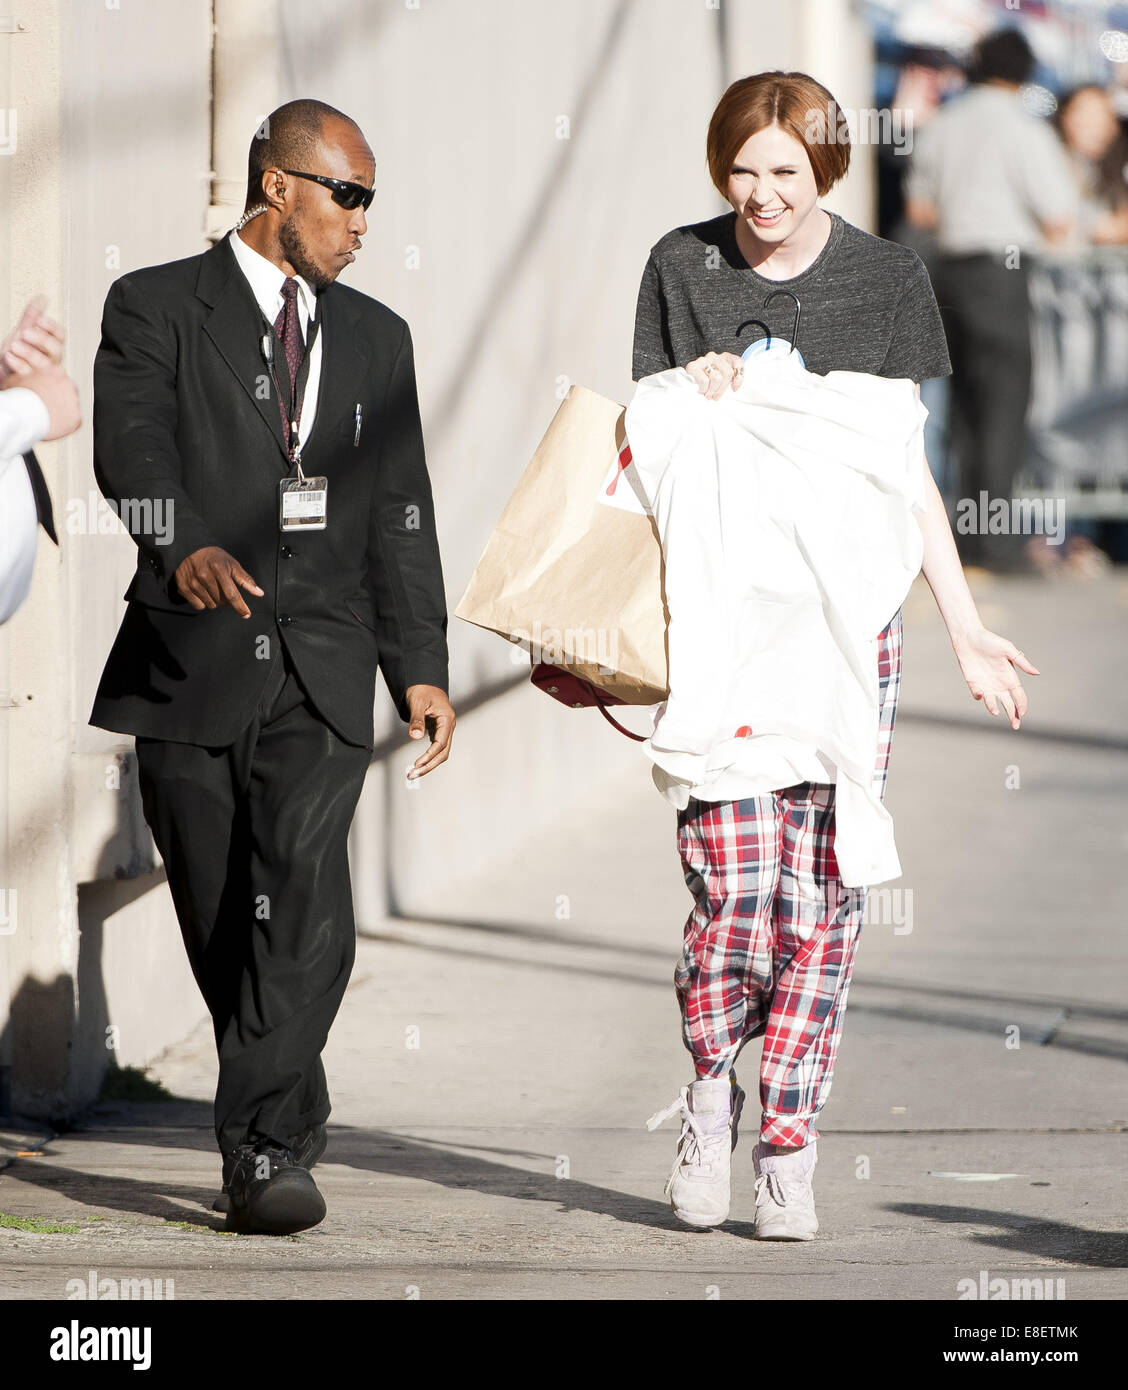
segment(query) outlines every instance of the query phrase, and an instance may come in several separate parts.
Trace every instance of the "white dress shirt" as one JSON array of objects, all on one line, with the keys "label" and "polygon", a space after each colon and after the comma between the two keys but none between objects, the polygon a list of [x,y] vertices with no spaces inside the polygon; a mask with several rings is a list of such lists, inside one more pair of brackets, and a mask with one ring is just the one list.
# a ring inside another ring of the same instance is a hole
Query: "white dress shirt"
[{"label": "white dress shirt", "polygon": [[879,728],[878,636],[897,611],[923,561],[923,537],[913,512],[925,511],[923,423],[928,414],[910,381],[851,372],[809,373],[787,352],[763,354],[747,362],[742,388],[709,402],[680,367],[640,380],[624,420],[634,468],[651,506],[662,543],[668,613],[669,697],[654,709],[654,732],[644,744],[658,789],[679,809],[693,796],[704,801],[740,800],[808,781],[836,784],[836,856],[844,887],[868,886],[901,876],[891,817],[873,788]]},{"label": "white dress shirt", "polygon": [[17,611],[29,592],[37,547],[39,525],[30,477],[22,456],[43,439],[49,428],[49,415],[46,405],[37,393],[25,387],[13,387],[0,392],[0,623],[4,623]]},{"label": "white dress shirt", "polygon": [[[283,306],[282,287],[287,277],[281,269],[244,242],[233,229],[228,238],[237,261],[247,280],[263,313],[273,326]],[[314,425],[321,370],[322,335],[320,330],[310,353],[310,364],[299,426],[299,443],[303,450]],[[301,331],[304,339],[308,340],[309,323],[317,312],[317,298],[312,286],[302,276],[295,276],[299,290],[297,298]]]}]

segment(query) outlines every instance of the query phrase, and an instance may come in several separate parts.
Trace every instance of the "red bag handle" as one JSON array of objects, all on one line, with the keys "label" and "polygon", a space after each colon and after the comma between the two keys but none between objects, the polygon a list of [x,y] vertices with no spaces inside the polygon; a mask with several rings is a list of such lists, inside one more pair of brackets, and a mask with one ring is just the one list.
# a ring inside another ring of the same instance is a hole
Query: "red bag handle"
[{"label": "red bag handle", "polygon": [[606,720],[620,732],[635,741],[645,741],[648,736],[636,733],[621,725],[609,712],[602,701],[601,693],[594,685],[592,689],[596,699],[597,706]]},{"label": "red bag handle", "polygon": [[[618,722],[608,711],[607,705],[625,703],[620,699],[603,692],[591,682],[570,671],[555,666],[550,663],[534,663],[530,678],[534,685],[570,707],[597,707],[605,719],[621,733],[635,741],[645,741],[647,736],[635,733]],[[580,696],[577,701],[573,696]]]}]

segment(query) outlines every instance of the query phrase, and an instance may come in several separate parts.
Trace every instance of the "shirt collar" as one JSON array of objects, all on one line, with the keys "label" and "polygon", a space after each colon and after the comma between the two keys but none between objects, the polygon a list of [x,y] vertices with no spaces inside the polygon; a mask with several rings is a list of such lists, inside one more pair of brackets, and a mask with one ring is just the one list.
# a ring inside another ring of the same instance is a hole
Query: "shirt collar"
[{"label": "shirt collar", "polygon": [[[281,269],[242,240],[237,231],[232,230],[229,239],[233,252],[240,267],[249,283],[262,310],[270,322],[274,321],[283,304],[281,289],[287,277]],[[303,276],[295,276],[299,289],[299,298],[305,309],[308,319],[316,316],[317,297],[313,288]]]}]

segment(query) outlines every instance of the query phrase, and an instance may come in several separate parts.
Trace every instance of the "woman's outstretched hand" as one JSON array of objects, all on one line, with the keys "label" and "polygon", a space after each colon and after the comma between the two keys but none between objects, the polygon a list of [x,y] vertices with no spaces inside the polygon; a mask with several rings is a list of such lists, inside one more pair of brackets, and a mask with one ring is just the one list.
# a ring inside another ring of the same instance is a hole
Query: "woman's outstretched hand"
[{"label": "woman's outstretched hand", "polygon": [[1022,717],[1027,713],[1027,697],[1015,667],[1035,676],[1041,673],[1008,639],[980,627],[953,647],[964,678],[973,697],[983,702],[991,715],[997,715],[999,704],[1005,710],[1012,728],[1018,730]]}]

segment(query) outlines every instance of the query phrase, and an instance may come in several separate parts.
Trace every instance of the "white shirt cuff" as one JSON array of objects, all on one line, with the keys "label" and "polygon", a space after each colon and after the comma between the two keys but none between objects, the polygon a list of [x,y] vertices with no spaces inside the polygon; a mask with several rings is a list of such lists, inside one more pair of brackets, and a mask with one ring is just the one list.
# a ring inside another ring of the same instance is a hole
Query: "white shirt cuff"
[{"label": "white shirt cuff", "polygon": [[37,393],[29,388],[16,386],[0,392],[0,457],[7,459],[25,454],[44,438],[50,427],[50,419],[46,405]]}]

